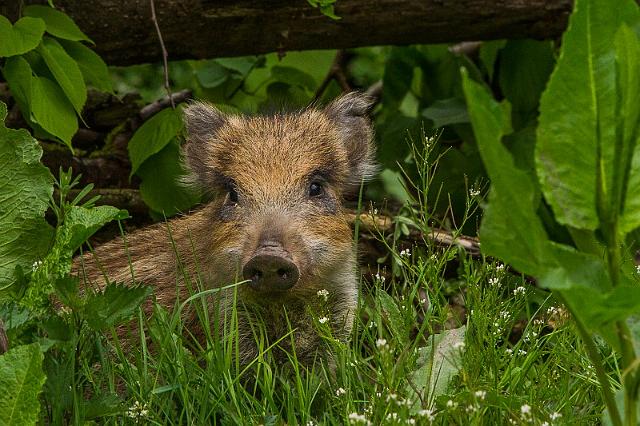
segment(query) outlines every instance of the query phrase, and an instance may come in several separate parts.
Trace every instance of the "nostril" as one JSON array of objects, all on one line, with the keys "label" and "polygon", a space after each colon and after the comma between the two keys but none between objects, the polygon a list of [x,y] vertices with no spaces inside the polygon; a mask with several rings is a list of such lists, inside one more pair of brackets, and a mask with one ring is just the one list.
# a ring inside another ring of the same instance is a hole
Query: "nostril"
[{"label": "nostril", "polygon": [[278,276],[283,279],[287,279],[289,272],[289,271],[283,268],[279,268],[277,272]]}]

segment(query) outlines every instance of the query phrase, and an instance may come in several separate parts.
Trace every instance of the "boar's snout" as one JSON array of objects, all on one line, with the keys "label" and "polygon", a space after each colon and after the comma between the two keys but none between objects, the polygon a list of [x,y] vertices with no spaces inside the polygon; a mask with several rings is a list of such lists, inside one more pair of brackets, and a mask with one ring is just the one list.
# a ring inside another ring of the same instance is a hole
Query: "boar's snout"
[{"label": "boar's snout", "polygon": [[261,246],[250,260],[243,266],[243,277],[247,280],[251,280],[251,286],[255,291],[268,292],[274,291],[278,292],[288,290],[296,284],[299,278],[299,271],[297,267],[293,262],[289,254],[284,250],[280,244],[274,243],[268,243]]}]

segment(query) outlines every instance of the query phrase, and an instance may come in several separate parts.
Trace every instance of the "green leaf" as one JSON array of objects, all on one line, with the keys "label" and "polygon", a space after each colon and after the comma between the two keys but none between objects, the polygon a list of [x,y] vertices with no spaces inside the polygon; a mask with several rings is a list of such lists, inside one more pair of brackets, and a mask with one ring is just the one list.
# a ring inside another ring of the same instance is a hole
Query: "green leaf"
[{"label": "green leaf", "polygon": [[104,92],[113,93],[113,89],[111,77],[107,66],[100,56],[91,49],[80,42],[60,40],[60,43],[68,54],[77,64],[83,76],[86,83]]},{"label": "green leaf", "polygon": [[[429,401],[434,401],[437,397],[445,394],[452,378],[457,374],[461,364],[461,352],[460,348],[464,342],[466,330],[466,326],[455,329],[446,330],[442,333],[429,336],[426,347],[419,348],[418,368],[414,373],[412,378],[413,386],[406,390],[413,394],[417,388],[423,395],[415,395],[415,400],[419,401],[427,395]],[[411,409],[414,411],[422,408],[417,404]]]},{"label": "green leaf", "polygon": [[148,120],[135,132],[128,145],[129,156],[132,164],[132,168],[131,175],[135,174],[143,162],[151,156],[159,152],[176,137],[183,127],[181,114],[179,109],[166,108],[155,115]]},{"label": "green leaf", "polygon": [[74,310],[80,309],[84,304],[83,300],[79,297],[78,290],[79,279],[76,277],[66,276],[57,279],[54,284],[55,291],[57,296],[64,305]]},{"label": "green leaf", "polygon": [[147,286],[129,286],[112,284],[108,284],[102,293],[95,294],[88,297],[86,303],[84,311],[84,317],[90,327],[96,330],[103,330],[107,328],[112,327],[131,316],[138,307],[152,292],[152,288]]},{"label": "green leaf", "polygon": [[42,368],[43,355],[38,343],[20,346],[12,349],[0,357],[0,398],[0,424],[7,425],[35,425],[39,418],[40,402],[38,397],[46,378]]},{"label": "green leaf", "polygon": [[555,61],[552,42],[546,41],[523,40],[509,40],[500,53],[500,67],[499,78],[500,86],[504,95],[509,101],[515,111],[537,111],[540,96],[553,69]]},{"label": "green leaf", "polygon": [[33,77],[31,84],[31,95],[30,99],[31,119],[46,131],[57,137],[61,140],[71,149],[71,139],[78,129],[78,124],[73,105],[70,103],[62,89],[57,84],[45,77]]},{"label": "green leaf", "polygon": [[640,226],[640,143],[638,145],[640,113],[640,103],[637,96],[640,91],[640,41],[634,32],[627,26],[623,25],[618,32],[614,43],[616,55],[618,102],[618,118],[617,141],[618,145],[616,162],[617,166],[614,171],[614,204],[621,207],[622,213],[620,223],[621,232],[625,234],[632,231]]},{"label": "green leaf", "polygon": [[214,88],[219,86],[226,82],[229,78],[230,74],[229,70],[213,60],[203,61],[205,63],[197,64],[196,67],[196,77],[201,85],[206,88]]},{"label": "green leaf", "polygon": [[43,218],[53,191],[53,179],[48,169],[41,164],[42,149],[26,130],[14,130],[5,128],[4,122],[7,112],[6,105],[0,102],[0,230],[0,290],[15,282],[14,271],[17,266],[29,271],[35,261],[42,259],[49,248],[53,235],[53,231]]},{"label": "green leaf", "polygon": [[78,115],[81,115],[83,107],[86,101],[86,86],[81,72],[75,61],[63,48],[57,41],[49,37],[45,37],[41,45],[39,46],[38,51],[42,56],[47,66],[73,106]]},{"label": "green leaf", "polygon": [[464,100],[460,98],[450,98],[436,101],[427,108],[422,111],[423,116],[433,121],[433,126],[436,128],[451,124],[464,123],[469,123],[469,118],[466,106]]},{"label": "green leaf", "polygon": [[271,69],[271,75],[274,80],[303,88],[309,91],[315,90],[316,86],[316,82],[312,76],[297,68],[285,66],[273,66]]},{"label": "green leaf", "polygon": [[495,40],[493,41],[487,41],[482,43],[479,50],[479,58],[483,66],[489,77],[489,80],[493,80],[494,70],[495,66],[495,62],[498,56],[499,52],[503,49],[507,42],[506,40]]},{"label": "green leaf", "polygon": [[597,203],[599,193],[603,208],[610,208],[614,163],[617,94],[616,89],[615,56],[611,45],[622,22],[634,27],[640,20],[640,15],[637,5],[631,0],[619,1],[614,8],[609,0],[577,0],[568,28],[563,37],[562,49],[555,69],[541,98],[539,124],[537,135],[536,156],[537,171],[545,197],[551,206],[558,222],[575,228],[594,230],[600,226]]},{"label": "green leaf", "polygon": [[9,20],[0,14],[0,57],[6,57],[23,54],[37,47],[41,40],[45,29],[45,24],[43,20],[37,18],[25,17],[21,18],[12,26]]},{"label": "green leaf", "polygon": [[377,292],[377,298],[384,314],[387,317],[388,323],[395,337],[401,339],[399,343],[403,346],[409,343],[409,337],[406,331],[403,317],[394,299],[385,291],[383,290]]},{"label": "green leaf", "polygon": [[25,119],[30,120],[31,112],[30,104],[31,100],[32,71],[28,62],[22,57],[11,57],[6,60],[2,73],[9,85],[13,97],[16,101]]},{"label": "green leaf", "polygon": [[116,220],[126,219],[128,215],[127,211],[110,206],[100,206],[89,208],[75,206],[66,213],[64,226],[70,230],[70,237],[68,241],[67,246],[72,252],[76,250],[99,229],[107,223]]},{"label": "green leaf", "polygon": [[485,88],[473,81],[463,71],[463,85],[470,117],[480,153],[492,184],[489,199],[489,204],[486,208],[480,230],[483,252],[503,259],[520,271],[536,275],[542,271],[541,263],[545,256],[547,238],[545,229],[536,213],[538,201],[535,197],[535,188],[528,174],[515,166],[512,156],[502,143],[502,138],[510,126],[509,115],[491,96]]},{"label": "green leaf", "polygon": [[43,19],[46,25],[46,31],[50,34],[62,39],[77,41],[91,41],[77,26],[70,17],[64,13],[50,7],[39,5],[32,5],[26,7],[24,10],[24,15]]},{"label": "green leaf", "polygon": [[137,175],[141,178],[140,191],[144,201],[160,218],[172,216],[180,212],[185,212],[200,201],[199,196],[187,187],[180,184],[179,179],[186,174],[180,159],[180,152],[178,143],[175,139],[158,153],[147,159],[138,170]]}]

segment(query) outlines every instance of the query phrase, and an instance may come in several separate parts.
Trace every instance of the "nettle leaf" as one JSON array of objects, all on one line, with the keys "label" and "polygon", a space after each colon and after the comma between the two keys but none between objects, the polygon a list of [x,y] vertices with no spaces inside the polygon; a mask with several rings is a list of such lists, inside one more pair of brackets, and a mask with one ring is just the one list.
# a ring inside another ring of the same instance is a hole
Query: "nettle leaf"
[{"label": "nettle leaf", "polygon": [[98,54],[91,49],[80,42],[64,40],[59,40],[60,43],[64,49],[77,64],[81,72],[85,82],[99,90],[109,93],[113,93],[113,89],[112,82],[107,65]]},{"label": "nettle leaf", "polygon": [[57,41],[49,37],[45,37],[38,49],[47,66],[64,92],[68,100],[70,101],[78,115],[81,115],[83,107],[86,101],[87,94],[86,87],[83,76],[76,62],[64,49]]},{"label": "nettle leaf", "polygon": [[19,346],[0,356],[0,394],[0,424],[7,425],[24,425],[35,424],[39,419],[40,404],[39,395],[45,382],[46,378],[42,368],[43,355],[38,343]]},{"label": "nettle leaf", "polygon": [[31,119],[49,133],[57,137],[71,149],[72,147],[71,142],[73,135],[78,131],[78,122],[74,107],[69,101],[60,86],[46,77],[37,77],[33,76],[31,83],[31,95],[30,99]]},{"label": "nettle leaf", "polygon": [[[613,179],[615,142],[617,93],[616,88],[615,57],[612,53],[612,43],[621,24],[626,23],[632,26],[640,21],[640,15],[636,3],[630,0],[618,2],[614,8],[609,0],[577,0],[568,27],[563,37],[561,52],[555,69],[540,102],[540,113],[536,147],[536,163],[542,191],[553,210],[558,222],[579,229],[596,230],[600,225],[597,206],[597,194],[611,194]],[[598,189],[598,177],[600,173],[602,184]]]},{"label": "nettle leaf", "polygon": [[228,80],[230,76],[230,71],[225,67],[224,67],[213,60],[203,61],[201,63],[197,63],[195,73],[199,83],[205,88],[214,88],[220,86]]},{"label": "nettle leaf", "polygon": [[45,22],[41,19],[29,17],[24,17],[18,20],[14,25],[5,17],[0,14],[0,57],[6,57],[23,54],[37,47],[41,40],[45,29]]},{"label": "nettle leaf", "polygon": [[27,7],[23,10],[25,15],[37,18],[41,18],[46,24],[46,31],[50,34],[62,39],[77,41],[91,41],[79,28],[73,21],[71,18],[64,13],[50,7],[39,5],[32,5]]},{"label": "nettle leaf", "polygon": [[143,162],[153,155],[159,152],[176,137],[183,127],[182,119],[180,109],[166,108],[155,115],[148,120],[135,132],[128,145],[129,156],[131,161],[132,167],[131,175],[135,174]]},{"label": "nettle leaf", "polygon": [[179,183],[179,178],[184,176],[186,172],[182,166],[178,142],[174,139],[158,153],[150,157],[141,165],[136,174],[141,178],[140,191],[144,201],[160,218],[173,216],[177,213],[186,211],[200,201],[200,197],[194,192],[185,186]]},{"label": "nettle leaf", "polygon": [[[417,389],[432,402],[439,396],[445,394],[450,381],[458,372],[461,366],[461,359],[462,351],[459,349],[463,346],[466,332],[466,325],[459,328],[447,330],[439,334],[429,336],[426,347],[419,348],[418,368],[414,373],[412,379],[413,386],[408,389],[409,393],[413,394]],[[417,403],[412,410],[416,410],[420,408]],[[421,399],[416,395],[417,402]]]},{"label": "nettle leaf", "polygon": [[12,130],[5,127],[4,122],[7,112],[6,106],[0,101],[0,230],[0,289],[15,283],[14,271],[17,266],[21,267],[25,270],[31,269],[34,262],[41,259],[49,249],[53,236],[53,230],[43,218],[53,191],[53,178],[48,169],[41,164],[42,149],[26,130]]},{"label": "nettle leaf", "polygon": [[99,206],[91,208],[87,208],[79,206],[75,206],[66,213],[64,226],[68,228],[70,232],[67,248],[73,252],[77,249],[100,228],[111,221],[125,219],[129,216],[127,211],[110,206]]},{"label": "nettle leaf", "polygon": [[124,285],[108,284],[102,293],[95,294],[88,297],[85,306],[85,319],[91,328],[95,330],[103,330],[116,325],[130,317],[138,307],[148,296],[152,294],[152,288],[148,286],[128,286]]},{"label": "nettle leaf", "polygon": [[547,237],[546,231],[536,213],[538,201],[535,197],[535,187],[529,175],[515,166],[512,156],[502,143],[502,137],[509,131],[510,123],[509,113],[496,102],[484,87],[470,79],[463,69],[463,85],[468,109],[479,150],[492,184],[488,205],[485,210],[480,232],[484,252],[498,257],[513,265],[518,270],[535,275],[543,270],[541,263],[545,256]]}]

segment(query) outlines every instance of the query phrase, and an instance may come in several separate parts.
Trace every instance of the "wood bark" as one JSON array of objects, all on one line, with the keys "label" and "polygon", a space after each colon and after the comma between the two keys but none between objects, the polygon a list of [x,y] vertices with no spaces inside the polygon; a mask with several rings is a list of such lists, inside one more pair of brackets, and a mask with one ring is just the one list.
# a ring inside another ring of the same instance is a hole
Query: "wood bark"
[{"label": "wood bark", "polygon": [[[154,0],[159,25],[170,59],[205,58],[248,55],[279,51],[319,49],[335,49],[375,45],[396,45],[510,38],[555,38],[564,31],[573,0],[338,0],[334,9],[340,20],[330,19],[308,4],[307,0]],[[68,13],[96,44],[95,49],[111,66],[162,61],[162,55],[159,40],[152,20],[149,0],[56,0],[55,6]],[[14,19],[18,16],[20,4],[47,3],[43,0],[0,0],[0,13]]]}]

